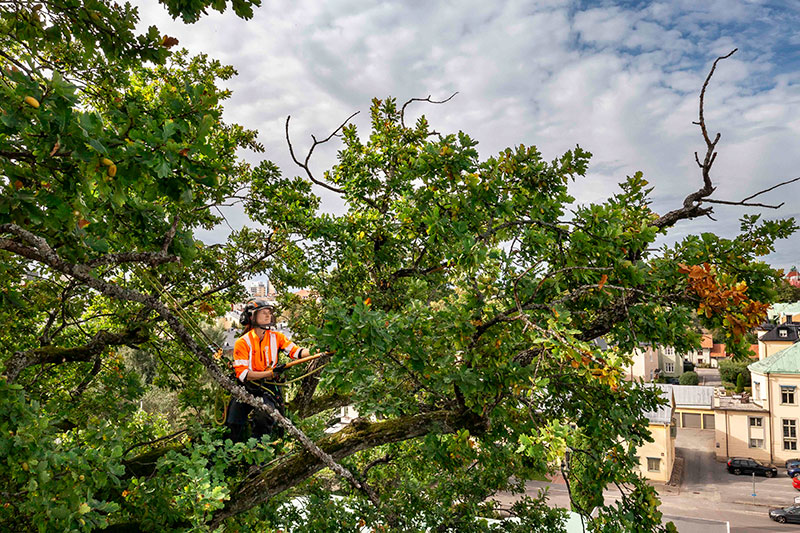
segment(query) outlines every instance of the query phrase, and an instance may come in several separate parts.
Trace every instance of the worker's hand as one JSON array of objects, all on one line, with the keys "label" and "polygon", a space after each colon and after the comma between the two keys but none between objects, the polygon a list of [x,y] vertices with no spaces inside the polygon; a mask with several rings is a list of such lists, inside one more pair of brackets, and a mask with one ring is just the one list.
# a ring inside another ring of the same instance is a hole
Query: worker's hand
[{"label": "worker's hand", "polygon": [[278,374],[282,373],[285,369],[286,365],[287,364],[283,363],[276,366],[272,369],[272,372],[277,375]]}]

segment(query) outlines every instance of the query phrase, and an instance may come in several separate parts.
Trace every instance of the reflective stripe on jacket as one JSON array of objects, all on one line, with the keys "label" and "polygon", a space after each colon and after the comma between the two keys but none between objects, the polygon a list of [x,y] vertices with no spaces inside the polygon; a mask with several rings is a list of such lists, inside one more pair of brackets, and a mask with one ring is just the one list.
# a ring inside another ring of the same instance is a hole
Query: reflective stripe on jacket
[{"label": "reflective stripe on jacket", "polygon": [[274,331],[267,331],[261,341],[253,329],[235,341],[234,349],[234,368],[237,378],[244,383],[248,371],[263,371],[273,368],[278,365],[278,354],[279,350],[286,352],[291,359],[295,359],[299,356],[301,348],[297,346],[281,333]]}]

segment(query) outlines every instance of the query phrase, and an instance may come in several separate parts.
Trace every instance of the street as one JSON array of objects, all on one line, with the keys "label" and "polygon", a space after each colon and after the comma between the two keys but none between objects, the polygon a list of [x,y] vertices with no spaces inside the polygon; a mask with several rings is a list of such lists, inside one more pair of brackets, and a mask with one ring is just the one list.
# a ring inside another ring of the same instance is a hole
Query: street
[{"label": "street", "polygon": [[[676,441],[676,453],[685,460],[683,483],[678,488],[658,483],[654,483],[662,501],[660,509],[664,516],[664,521],[672,521],[681,533],[747,533],[793,531],[800,530],[798,525],[776,523],[768,517],[769,508],[790,506],[800,493],[794,489],[784,469],[779,467],[779,475],[775,478],[739,476],[728,473],[724,462],[716,461],[713,450],[715,432],[707,430],[680,428]],[[547,488],[550,496],[549,501],[551,505],[564,508],[570,508],[569,496],[564,481],[545,482],[531,481],[526,484],[526,494],[534,498],[541,489]],[[498,494],[495,498],[505,508],[517,498],[509,494]],[[604,499],[607,504],[619,498],[619,491],[604,491]]]}]

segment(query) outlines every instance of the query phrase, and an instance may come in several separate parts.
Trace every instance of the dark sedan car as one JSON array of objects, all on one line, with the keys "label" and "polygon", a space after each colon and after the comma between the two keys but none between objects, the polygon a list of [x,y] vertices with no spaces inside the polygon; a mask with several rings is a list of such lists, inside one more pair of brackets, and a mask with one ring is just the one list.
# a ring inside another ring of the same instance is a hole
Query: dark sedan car
[{"label": "dark sedan car", "polygon": [[738,475],[743,474],[750,474],[754,473],[758,475],[764,475],[767,477],[775,477],[777,474],[777,468],[765,465],[754,459],[750,458],[730,458],[727,463],[727,470],[731,473]]},{"label": "dark sedan car", "polygon": [[790,459],[786,461],[785,466],[787,470],[787,474],[791,477],[795,477],[800,476],[800,459]]},{"label": "dark sedan car", "polygon": [[776,509],[772,509],[768,512],[771,519],[780,523],[800,523],[800,506],[792,506],[790,507]]}]

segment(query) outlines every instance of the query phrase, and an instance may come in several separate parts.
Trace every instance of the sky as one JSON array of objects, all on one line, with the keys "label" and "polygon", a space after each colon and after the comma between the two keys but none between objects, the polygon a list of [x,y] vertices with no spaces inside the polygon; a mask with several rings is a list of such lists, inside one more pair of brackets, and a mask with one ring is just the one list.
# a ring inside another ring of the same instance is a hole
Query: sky
[{"label": "sky", "polygon": [[[266,156],[287,174],[298,175],[300,170],[292,163],[284,136],[284,122],[289,114],[294,148],[304,154],[313,135],[325,137],[353,112],[361,111],[354,121],[362,134],[367,134],[371,98],[393,96],[401,103],[411,98],[443,99],[458,91],[458,95],[445,105],[415,104],[407,112],[407,120],[424,113],[435,130],[446,133],[464,131],[479,142],[478,150],[485,159],[509,146],[536,145],[548,161],[577,145],[593,153],[588,176],[571,185],[577,203],[599,202],[616,192],[616,184],[640,170],[653,187],[653,207],[659,214],[680,206],[684,197],[703,183],[693,152],[705,153],[705,144],[696,125],[700,89],[715,58],[738,48],[737,54],[720,63],[705,96],[705,117],[710,133],[722,133],[712,177],[717,188],[712,198],[737,202],[752,193],[800,175],[800,5],[795,0],[735,0],[603,1],[599,0],[481,1],[342,1],[265,0],[250,21],[239,20],[230,10],[222,14],[213,11],[192,26],[172,21],[156,0],[136,0],[143,28],[153,24],[193,53],[205,53],[235,67],[239,75],[225,84],[234,94],[225,104],[225,119],[258,131],[267,154],[242,154],[250,162]],[[678,224],[669,238],[710,231],[730,238],[736,234],[742,214],[759,212],[766,218],[800,217],[800,186],[800,181],[759,197],[763,203],[786,203],[780,210],[715,205],[716,222],[705,218]],[[764,259],[778,268],[800,267],[800,234],[778,243],[776,252]],[[336,143],[316,149],[312,167],[318,176],[335,162]],[[325,210],[340,212],[344,208],[333,193],[318,189]],[[211,242],[225,239],[226,226],[198,236]],[[242,212],[225,213],[233,227],[247,223]]]}]

